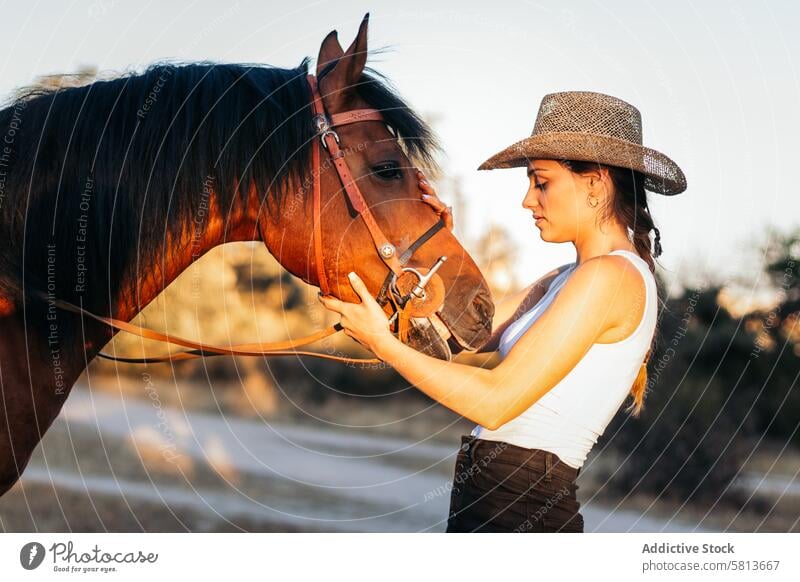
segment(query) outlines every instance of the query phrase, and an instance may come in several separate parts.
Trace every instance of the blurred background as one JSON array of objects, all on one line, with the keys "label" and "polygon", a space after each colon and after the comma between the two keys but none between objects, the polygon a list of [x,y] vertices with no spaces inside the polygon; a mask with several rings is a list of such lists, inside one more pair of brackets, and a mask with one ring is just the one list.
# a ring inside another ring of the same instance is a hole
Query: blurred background
[{"label": "blurred background", "polygon": [[[800,531],[800,326],[800,206],[791,168],[798,156],[799,40],[793,29],[800,10],[789,3],[675,1],[667,5],[632,2],[403,3],[313,2],[153,3],[94,0],[67,4],[39,2],[3,6],[5,49],[0,57],[0,99],[7,103],[21,86],[78,84],[143,68],[156,60],[250,62],[294,67],[306,56],[315,57],[322,37],[334,28],[346,47],[364,14],[370,10],[370,65],[385,75],[435,128],[444,147],[438,193],[455,211],[456,234],[490,281],[496,302],[574,257],[574,246],[544,243],[521,204],[528,183],[523,169],[479,173],[475,169],[486,157],[530,133],[542,95],[560,90],[594,90],[624,98],[642,111],[646,144],[670,155],[686,172],[690,188],[677,198],[648,195],[664,251],[656,263],[661,292],[658,348],[651,358],[646,408],[637,420],[620,411],[587,459],[577,483],[587,531]],[[92,361],[16,487],[0,499],[0,531],[444,531],[457,445],[474,425],[426,398],[390,369],[360,369],[322,359],[229,357],[147,367]],[[213,343],[275,341],[306,334],[335,322],[318,304],[315,291],[281,269],[261,244],[233,243],[213,250],[188,270],[134,321],[138,324]],[[130,355],[163,353],[163,347],[121,334],[107,349]],[[318,347],[369,356],[341,333]],[[493,367],[495,355],[460,355],[456,361]]]}]

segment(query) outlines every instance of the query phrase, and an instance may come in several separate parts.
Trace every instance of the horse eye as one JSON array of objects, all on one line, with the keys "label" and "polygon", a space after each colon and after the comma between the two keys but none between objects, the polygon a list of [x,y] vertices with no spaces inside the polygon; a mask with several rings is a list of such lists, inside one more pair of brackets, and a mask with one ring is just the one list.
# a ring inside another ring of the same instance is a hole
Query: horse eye
[{"label": "horse eye", "polygon": [[396,180],[402,178],[402,172],[398,163],[389,161],[390,162],[384,162],[372,167],[373,173],[383,180]]}]

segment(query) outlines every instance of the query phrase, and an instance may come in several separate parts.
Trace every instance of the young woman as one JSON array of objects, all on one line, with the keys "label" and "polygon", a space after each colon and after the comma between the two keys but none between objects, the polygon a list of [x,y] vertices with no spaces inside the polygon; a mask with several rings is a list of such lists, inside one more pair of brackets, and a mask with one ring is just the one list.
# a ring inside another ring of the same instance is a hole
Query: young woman
[{"label": "young woman", "polygon": [[[519,293],[497,304],[492,336],[480,351],[500,351],[502,360],[493,370],[434,359],[402,344],[388,329],[386,316],[358,277],[351,273],[351,282],[362,303],[349,303],[321,296],[324,306],[340,314],[344,331],[391,365],[412,384],[447,407],[477,423],[471,434],[463,436],[453,479],[447,532],[583,532],[583,520],[576,497],[576,479],[589,451],[630,393],[634,400],[628,410],[637,416],[642,407],[646,382],[646,365],[655,334],[658,304],[653,258],[661,254],[660,235],[649,212],[645,189],[669,196],[685,191],[686,181],[681,169],[667,156],[642,145],[641,115],[635,107],[619,99],[594,92],[562,92],[543,97],[532,134],[491,157],[479,169],[526,167],[530,185],[521,205],[530,211],[543,240],[554,243],[571,242],[576,249],[576,260],[551,271]],[[418,175],[423,192],[436,196],[422,175]],[[652,248],[650,231],[656,231]]]}]

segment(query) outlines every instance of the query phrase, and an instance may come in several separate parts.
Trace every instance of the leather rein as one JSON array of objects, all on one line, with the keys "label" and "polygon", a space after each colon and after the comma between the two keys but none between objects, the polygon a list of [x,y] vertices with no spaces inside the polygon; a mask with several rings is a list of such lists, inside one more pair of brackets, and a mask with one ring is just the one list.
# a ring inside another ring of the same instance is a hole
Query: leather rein
[{"label": "leather rein", "polygon": [[[364,221],[380,258],[389,269],[376,300],[382,307],[390,300],[395,310],[388,322],[401,341],[406,342],[411,317],[434,317],[444,300],[444,286],[436,271],[447,258],[443,256],[428,270],[405,267],[415,251],[448,223],[445,218],[452,210],[437,201],[424,201],[433,207],[440,219],[419,237],[399,256],[395,247],[384,234],[370,210],[347,165],[335,127],[366,121],[384,121],[382,114],[376,109],[358,109],[327,116],[315,76],[309,74],[307,78],[311,90],[313,119],[316,132],[312,146],[313,214],[313,232],[315,260],[319,287],[323,295],[328,295],[330,290],[325,268],[321,232],[321,207],[320,144],[328,152],[344,190],[353,207]],[[115,318],[100,316],[66,301],[55,299],[38,290],[39,295],[52,302],[55,307],[89,317],[111,327],[143,338],[181,346],[190,349],[167,355],[138,358],[120,357],[103,352],[98,353],[99,357],[125,363],[147,364],[223,355],[258,356],[305,355],[348,363],[377,364],[382,360],[375,358],[352,358],[294,349],[322,339],[344,329],[339,323],[301,338],[279,342],[242,344],[222,346],[199,342],[141,327]]]}]

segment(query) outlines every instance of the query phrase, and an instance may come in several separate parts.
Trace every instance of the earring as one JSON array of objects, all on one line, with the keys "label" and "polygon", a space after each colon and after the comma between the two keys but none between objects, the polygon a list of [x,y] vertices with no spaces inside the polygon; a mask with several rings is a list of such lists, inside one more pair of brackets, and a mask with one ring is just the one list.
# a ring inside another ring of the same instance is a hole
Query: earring
[{"label": "earring", "polygon": [[596,208],[599,202],[597,198],[593,196],[589,196],[588,198],[587,196],[587,201],[590,207],[595,208]]}]

